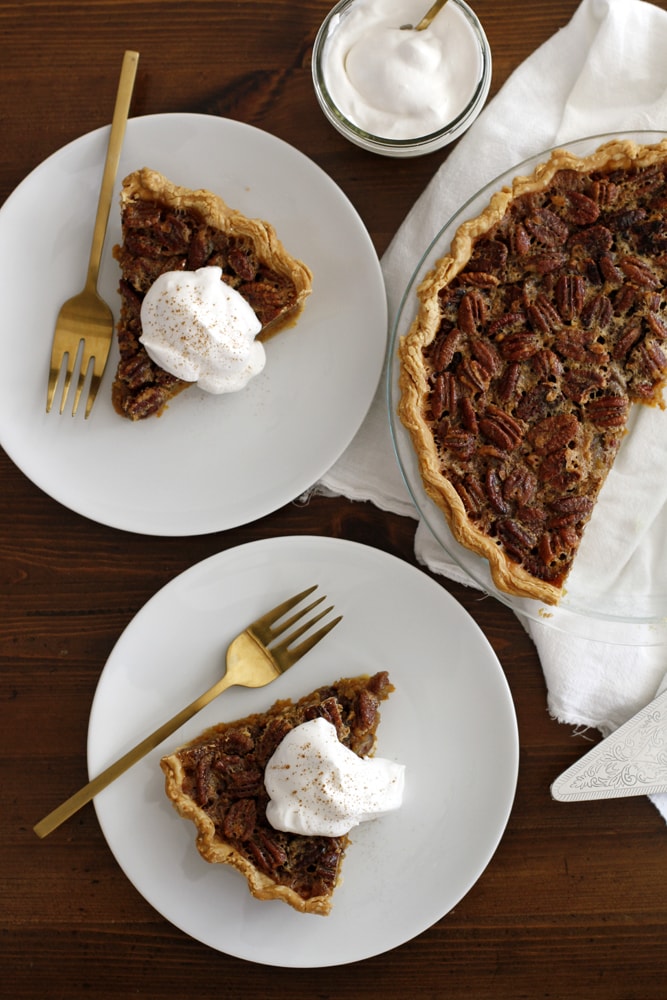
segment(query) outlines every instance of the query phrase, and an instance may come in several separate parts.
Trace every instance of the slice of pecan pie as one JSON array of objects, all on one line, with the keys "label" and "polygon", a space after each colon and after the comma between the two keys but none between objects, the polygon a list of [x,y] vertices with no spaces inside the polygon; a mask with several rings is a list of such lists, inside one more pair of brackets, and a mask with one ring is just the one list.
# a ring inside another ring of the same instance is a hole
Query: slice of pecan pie
[{"label": "slice of pecan pie", "polygon": [[416,449],[425,490],[442,509],[458,542],[487,558],[496,586],[509,593],[557,604],[600,490],[620,448],[632,402],[664,407],[662,395],[667,375],[667,140],[654,147],[615,140],[583,160],[561,149],[533,173],[495,194],[485,212],[458,228],[449,255],[442,258],[418,289],[419,314],[399,347],[401,367],[399,412]]},{"label": "slice of pecan pie", "polygon": [[348,837],[306,836],[275,830],[266,819],[268,796],[264,784],[265,767],[279,743],[293,727],[322,716],[335,726],[340,741],[363,758],[373,752],[380,718],[379,705],[394,690],[385,671],[374,675],[342,679],[331,685],[321,687],[296,702],[285,700],[276,702],[267,712],[255,714],[234,722],[221,723],[160,761],[166,777],[166,793],[182,817],[193,820],[198,830],[196,848],[208,862],[229,864],[246,876],[251,894],[261,900],[280,899],[302,912],[326,915],[331,910],[333,892],[340,879],[341,864],[348,844]]},{"label": "slice of pecan pie", "polygon": [[159,275],[166,271],[189,270],[218,265],[222,270],[222,280],[230,284],[248,301],[263,325],[258,339],[265,339],[297,318],[311,289],[312,275],[307,266],[289,255],[269,223],[249,218],[230,208],[217,195],[205,190],[192,190],[174,185],[158,172],[144,168],[131,174],[124,180],[121,193],[122,242],[112,251],[121,268],[121,310],[117,331],[120,359],[112,390],[113,405],[121,415],[136,420],[160,413],[173,397],[193,384],[168,373],[151,360],[141,343],[141,304],[147,291]]}]

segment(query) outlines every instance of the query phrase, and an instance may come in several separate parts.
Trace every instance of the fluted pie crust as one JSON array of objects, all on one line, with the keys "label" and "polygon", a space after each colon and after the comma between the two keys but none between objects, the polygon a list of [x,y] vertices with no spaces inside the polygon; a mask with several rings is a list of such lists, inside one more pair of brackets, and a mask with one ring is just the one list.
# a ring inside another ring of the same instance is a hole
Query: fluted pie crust
[{"label": "fluted pie crust", "polygon": [[667,140],[655,146],[641,146],[629,141],[612,141],[583,159],[559,149],[529,177],[519,177],[493,196],[486,210],[457,229],[449,254],[440,259],[418,288],[418,314],[400,345],[400,418],[411,435],[426,492],[442,510],[457,541],[487,559],[495,585],[503,592],[552,604],[559,602],[584,530],[623,439],[631,405],[635,402],[664,407],[663,390],[667,375]]},{"label": "fluted pie crust", "polygon": [[125,178],[120,192],[122,241],[112,252],[121,267],[121,311],[117,329],[120,358],[112,389],[113,406],[121,415],[136,420],[160,413],[172,398],[192,385],[164,371],[151,360],[139,341],[141,334],[140,308],[146,292],[161,273],[172,270],[194,270],[210,264],[222,267],[222,280],[235,287],[254,309],[263,327],[257,339],[264,340],[296,321],[313,286],[310,268],[287,252],[270,223],[242,215],[209,190],[192,190],[176,185],[156,171],[144,167]]},{"label": "fluted pie crust", "polygon": [[326,915],[331,911],[333,893],[340,880],[342,861],[349,842],[348,837],[303,836],[275,830],[266,819],[267,794],[264,785],[264,770],[271,755],[290,729],[313,718],[324,717],[335,725],[339,740],[363,758],[373,753],[380,719],[379,705],[394,690],[386,672],[344,679],[317,689],[296,702],[281,699],[268,710],[233,722],[221,723],[161,760],[167,795],[181,816],[194,822],[197,830],[196,848],[207,862],[231,865],[246,877],[251,894],[261,900],[282,900],[300,912]]}]

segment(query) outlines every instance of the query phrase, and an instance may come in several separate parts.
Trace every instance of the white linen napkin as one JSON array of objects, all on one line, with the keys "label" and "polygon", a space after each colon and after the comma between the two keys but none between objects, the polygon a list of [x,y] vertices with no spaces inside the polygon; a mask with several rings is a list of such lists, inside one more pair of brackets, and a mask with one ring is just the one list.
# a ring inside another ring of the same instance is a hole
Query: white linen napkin
[{"label": "white linen napkin", "polygon": [[[391,325],[416,264],[443,224],[479,189],[526,158],[556,145],[608,132],[667,128],[667,13],[643,0],[583,0],[570,22],[520,65],[439,169],[404,221],[382,260]],[[613,514],[596,520],[605,530],[595,530],[595,517],[589,526],[573,574],[582,564],[580,583],[599,587],[602,580],[614,581],[620,567],[627,580],[645,581],[657,573],[667,580],[667,560],[663,560],[667,538],[667,436],[663,433],[665,413],[641,406],[642,434],[630,436],[634,448],[622,452],[600,498]],[[606,736],[655,696],[667,668],[667,646],[624,644],[622,634],[612,643],[576,636],[519,616],[536,644],[547,684],[549,712],[560,721],[580,727],[596,727]],[[388,424],[383,377],[366,420],[349,448],[316,486],[317,491],[371,501],[382,509],[417,518],[394,456]],[[431,570],[468,585],[475,585],[420,521],[415,534],[415,555]],[[647,452],[651,453],[657,473],[649,487],[646,483]],[[667,820],[667,794],[651,798]],[[609,542],[609,521],[620,525],[615,544]],[[641,493],[637,492],[636,466],[642,467]]]}]

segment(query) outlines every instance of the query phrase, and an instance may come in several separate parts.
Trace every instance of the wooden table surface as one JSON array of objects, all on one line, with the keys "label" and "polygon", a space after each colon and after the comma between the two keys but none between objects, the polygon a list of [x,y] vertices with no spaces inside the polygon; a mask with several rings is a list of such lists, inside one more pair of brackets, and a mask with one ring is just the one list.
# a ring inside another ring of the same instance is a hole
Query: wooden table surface
[{"label": "wooden table surface", "polygon": [[[533,646],[511,612],[494,600],[439,579],[481,626],[501,661],[515,701],[520,734],[520,770],[515,803],[504,838],[490,864],[468,894],[434,926],[401,947],[363,962],[321,970],[272,968],[220,954],[182,933],[152,909],[125,876],[110,853],[91,804],[44,842],[31,831],[37,819],[86,780],[87,719],[99,675],[121,631],[156,591],[199,560],[243,542],[283,534],[322,534],[362,541],[413,563],[414,520],[383,513],[370,504],[321,497],[304,506],[294,502],[246,527],[199,537],[153,538],[104,527],[68,510],[42,492],[1,452],[0,457],[0,734],[1,748],[0,995],[13,998],[164,997],[388,998],[609,998],[648,1000],[667,996],[667,833],[663,819],[644,797],[566,807],[550,800],[550,781],[591,744],[548,716],[541,668]],[[311,86],[310,51],[316,31],[330,4],[325,0],[227,0],[93,0],[0,2],[0,200],[4,200],[32,169],[67,142],[109,122],[122,50],[133,47],[142,53],[132,113],[195,112],[239,119],[279,136],[313,159],[338,183],[362,215],[379,255],[446,154],[396,162],[359,151],[336,134],[319,111]],[[473,4],[487,31],[494,58],[493,94],[522,60],[571,18],[577,0],[478,0]],[[39,246],[27,265],[39,272]]]}]

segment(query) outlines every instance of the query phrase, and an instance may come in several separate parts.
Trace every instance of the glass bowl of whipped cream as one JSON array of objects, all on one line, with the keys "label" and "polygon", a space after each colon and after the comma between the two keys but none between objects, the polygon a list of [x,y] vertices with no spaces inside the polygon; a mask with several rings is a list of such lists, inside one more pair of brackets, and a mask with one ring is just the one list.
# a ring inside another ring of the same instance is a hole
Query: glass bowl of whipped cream
[{"label": "glass bowl of whipped cream", "polygon": [[340,0],[324,20],[315,39],[312,57],[313,84],[320,107],[331,124],[350,141],[367,150],[391,157],[411,157],[436,151],[456,139],[473,123],[483,106],[489,91],[492,64],[490,48],[479,19],[464,0],[450,0],[425,29],[417,31],[412,26],[419,23],[430,4],[421,0]]}]

